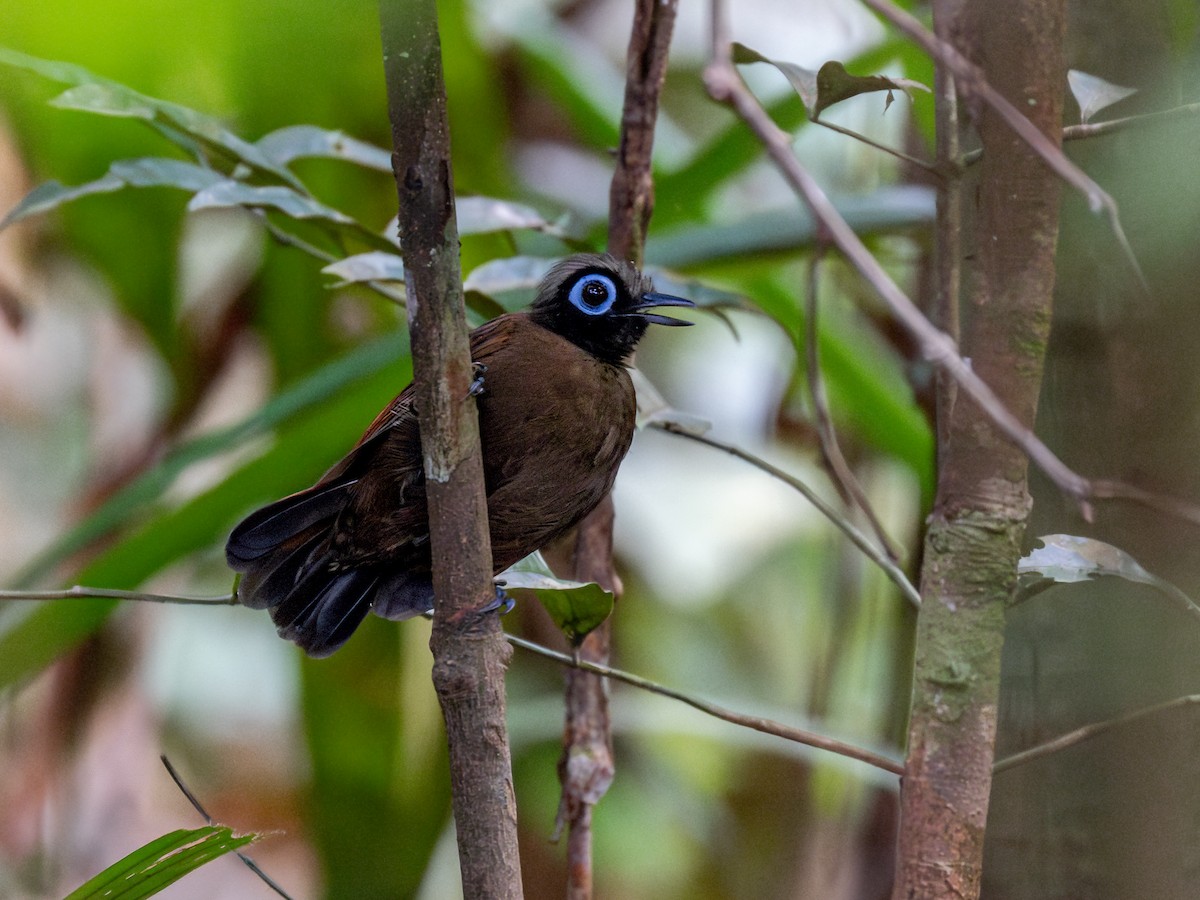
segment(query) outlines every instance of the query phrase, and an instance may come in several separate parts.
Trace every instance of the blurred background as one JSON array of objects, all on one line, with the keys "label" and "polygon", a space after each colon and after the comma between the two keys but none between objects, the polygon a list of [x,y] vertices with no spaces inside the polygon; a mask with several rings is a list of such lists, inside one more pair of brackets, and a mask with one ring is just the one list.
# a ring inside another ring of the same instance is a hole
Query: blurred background
[{"label": "blurred background", "polygon": [[[0,233],[0,583],[10,587],[96,586],[196,595],[229,592],[223,537],[253,507],[309,484],[344,453],[410,375],[401,310],[361,287],[339,287],[310,256],[271,240],[259,218],[238,209],[187,213],[183,191],[129,189],[84,199]],[[0,651],[11,674],[0,696],[0,897],[57,897],[160,833],[201,823],[157,760],[165,752],[219,822],[270,834],[251,853],[294,897],[454,897],[458,887],[441,719],[429,680],[428,623],[369,621],[335,658],[313,662],[276,636],[267,616],[244,609],[87,602],[0,605]],[[673,435],[642,430],[616,484],[618,566],[626,591],[615,616],[615,665],[703,697],[899,755],[907,709],[913,613],[893,585],[795,492],[743,462]],[[885,897],[890,889],[897,783],[891,775],[716,721],[675,702],[614,685],[617,780],[595,815],[598,897]],[[646,261],[680,283],[743,298],[721,318],[698,312],[694,329],[646,338],[637,362],[673,407],[710,420],[713,436],[765,457],[839,504],[818,455],[800,343],[813,226],[747,134],[703,93],[707,9],[683,3],[655,149],[658,196]],[[1200,497],[1196,358],[1200,135],[1194,117],[1072,146],[1072,152],[1121,202],[1127,230],[1154,287],[1154,303],[1138,301],[1104,223],[1065,198],[1057,320],[1039,426],[1071,466],[1181,496]],[[6,8],[0,45],[69,63],[216,117],[251,142],[287,125],[310,124],[389,146],[375,1],[172,4],[136,0],[52,1]],[[609,0],[450,3],[439,6],[458,192],[523,202],[601,245],[632,9]],[[1196,715],[1184,710],[997,777],[988,842],[989,897],[1200,896]],[[1057,587],[1014,610],[1006,661],[1000,755],[1122,711],[1199,690],[1196,628],[1141,586],[1104,583]],[[822,265],[820,350],[835,423],[852,466],[913,573],[933,487],[930,374],[857,279],[834,259]],[[891,156],[811,124],[779,71],[759,64],[742,70],[782,126],[795,130],[797,151],[900,284],[927,306],[933,192],[917,173]],[[49,178],[73,185],[98,179],[116,159],[179,154],[149,128],[47,105],[63,87],[18,69],[0,67],[0,210]],[[1185,2],[1144,7],[1129,0],[1072,7],[1071,65],[1140,90],[1120,113],[1167,108],[1197,98],[1196,11]],[[557,665],[518,650],[509,671],[509,710],[527,896],[557,896],[564,882],[563,847],[553,844],[563,676]],[[854,2],[747,0],[734,9],[734,38],[768,57],[816,69],[825,61],[932,84],[932,65]],[[1200,591],[1195,529],[1142,509],[1102,507],[1091,525],[1036,479],[1035,534],[1066,532],[1110,540],[1192,595]],[[925,159],[932,155],[932,99],[866,94],[829,109],[824,118]],[[395,212],[390,174],[320,158],[293,166],[316,197],[381,232]],[[204,867],[165,892],[177,898],[272,896],[231,856]],[[464,275],[497,258],[567,252],[554,236],[516,230],[463,238]],[[563,642],[536,603],[521,602],[504,627],[558,648]]]}]

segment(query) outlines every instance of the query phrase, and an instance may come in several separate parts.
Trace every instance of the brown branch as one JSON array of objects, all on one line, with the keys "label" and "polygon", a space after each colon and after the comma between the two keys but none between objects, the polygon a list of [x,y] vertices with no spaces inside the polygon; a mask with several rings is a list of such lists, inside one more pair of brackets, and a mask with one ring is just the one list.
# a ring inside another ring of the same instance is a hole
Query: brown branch
[{"label": "brown branch", "polygon": [[31,591],[0,590],[0,601],[37,601],[91,598],[100,599],[111,599],[181,605],[238,605],[238,599],[236,594],[216,596],[192,596],[166,595],[136,591],[85,587],[77,585],[67,589],[57,590]]},{"label": "brown branch", "polygon": [[[641,264],[646,232],[653,208],[652,153],[655,126],[678,0],[637,0],[627,56],[625,95],[616,165],[610,189],[608,251],[617,257]],[[606,682],[574,668],[567,675],[564,739],[559,769],[563,789],[558,825],[568,824],[568,898],[586,900],[592,896],[591,811],[612,782],[614,767]],[[620,584],[612,563],[613,503],[610,495],[579,527],[575,545],[572,576],[579,581],[596,581],[619,597]],[[578,651],[581,658],[601,665],[609,660],[611,645],[611,623],[605,622],[586,637]]]},{"label": "brown branch", "polygon": [[[777,127],[741,80],[730,58],[728,34],[721,14],[722,0],[714,0],[714,38],[712,58],[703,75],[712,98],[731,107],[756,135],[778,169],[840,251],[885,304],[895,320],[913,339],[921,356],[951,377],[962,392],[982,408],[995,428],[1027,455],[1061,492],[1076,500],[1082,516],[1089,522],[1094,514],[1091,501],[1114,496],[1115,482],[1100,482],[1110,493],[1098,492],[1097,484],[1068,468],[1022,421],[1011,413],[990,387],[960,355],[953,339],[933,325],[889,276],[829,200],[817,182],[793,155],[790,136]],[[1200,523],[1200,505],[1122,485],[1121,497],[1169,511],[1190,521]]]},{"label": "brown branch", "polygon": [[[961,900],[979,897],[997,718],[1006,605],[1015,590],[1020,547],[1031,506],[1027,482],[1028,460],[1020,449],[990,429],[986,413],[976,404],[957,403],[950,412],[939,460],[937,493],[925,541],[921,587],[924,601],[917,621],[911,710],[893,897]],[[969,198],[973,212],[975,254],[964,300],[972,309],[963,329],[963,345],[976,372],[996,387],[998,398],[1026,429],[1033,425],[1049,333],[1061,180],[1044,163],[1046,154],[1010,127],[1009,119],[984,107],[977,123],[986,154],[978,185]],[[967,0],[962,4],[938,4],[939,33],[949,33],[986,63],[986,76],[1006,97],[1030,97],[1030,125],[1043,143],[1056,143],[1061,126],[1065,0],[1013,0],[1000,6],[985,0]],[[959,273],[941,273],[939,285]],[[942,255],[939,266],[953,262]]]},{"label": "brown branch", "polygon": [[1153,716],[1166,711],[1200,704],[1200,695],[1187,695],[1130,712],[1112,719],[1086,725],[1046,742],[998,760],[993,767],[994,774],[1016,767],[1075,746],[1097,736],[1147,717]]},{"label": "brown branch", "polygon": [[771,719],[743,714],[624,671],[564,654],[510,634],[507,639],[516,646],[554,660],[566,666],[608,679],[622,682],[643,690],[679,701],[706,714],[730,723],[862,762],[892,774],[903,776],[904,766],[896,760],[860,747],[810,731],[789,726]]},{"label": "brown branch", "polygon": [[493,602],[492,565],[476,406],[468,400],[473,377],[461,282],[445,94],[435,0],[380,0],[381,29],[399,211],[399,233],[404,258],[417,408],[426,478],[435,601],[431,648],[434,656],[433,679],[447,728],[452,795],[464,896],[517,899],[522,893],[511,760],[505,721],[504,673],[512,650],[504,640],[496,613],[483,611]]},{"label": "brown branch", "polygon": [[818,313],[819,269],[825,246],[820,243],[814,253],[809,269],[806,303],[805,340],[805,356],[810,397],[821,451],[847,504],[858,507],[866,517],[881,547],[893,563],[898,563],[901,555],[884,528],[842,452],[833,424],[820,365],[818,338]]}]

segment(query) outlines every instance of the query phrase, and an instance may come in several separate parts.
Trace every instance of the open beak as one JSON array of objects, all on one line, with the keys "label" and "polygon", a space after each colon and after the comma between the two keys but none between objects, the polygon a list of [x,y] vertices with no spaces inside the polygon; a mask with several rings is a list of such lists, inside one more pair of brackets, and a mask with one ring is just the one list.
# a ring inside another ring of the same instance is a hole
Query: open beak
[{"label": "open beak", "polygon": [[621,315],[637,316],[648,322],[671,326],[689,326],[694,323],[654,313],[643,312],[643,310],[669,306],[694,308],[696,304],[689,300],[671,295],[650,292],[643,295],[640,302]]}]

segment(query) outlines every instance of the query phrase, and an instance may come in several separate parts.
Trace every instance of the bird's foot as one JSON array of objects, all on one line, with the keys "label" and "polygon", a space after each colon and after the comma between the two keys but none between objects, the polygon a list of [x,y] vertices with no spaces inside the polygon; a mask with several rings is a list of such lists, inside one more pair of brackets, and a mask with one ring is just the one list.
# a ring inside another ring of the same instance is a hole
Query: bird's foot
[{"label": "bird's foot", "polygon": [[505,615],[513,609],[515,605],[515,601],[507,593],[501,585],[495,585],[495,597],[489,604],[479,610],[483,613],[498,611],[500,615]]},{"label": "bird's foot", "polygon": [[483,394],[485,390],[485,377],[487,370],[487,365],[477,362],[472,362],[473,376],[473,380],[469,386],[468,397],[477,397]]}]

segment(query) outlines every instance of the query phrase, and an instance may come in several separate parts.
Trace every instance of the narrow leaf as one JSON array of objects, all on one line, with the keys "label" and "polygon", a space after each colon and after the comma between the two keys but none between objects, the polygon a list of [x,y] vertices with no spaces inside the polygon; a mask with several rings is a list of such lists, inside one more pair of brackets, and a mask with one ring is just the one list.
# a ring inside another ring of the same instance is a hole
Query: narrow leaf
[{"label": "narrow leaf", "polygon": [[818,73],[793,63],[773,60],[740,43],[733,43],[733,59],[736,64],[766,63],[773,66],[781,72],[791,85],[812,117],[817,117],[812,111],[817,108],[819,100],[818,85]]},{"label": "narrow leaf", "polygon": [[75,86],[50,102],[57,106],[96,114],[143,119],[163,135],[190,150],[189,142],[181,139],[175,132],[221,152],[225,156],[298,188],[301,184],[287,168],[277,164],[255,145],[243,140],[228,130],[220,120],[181,105],[146,96],[120,83],[95,74],[78,65],[44,60],[0,47],[0,62],[37,73],[49,79]]},{"label": "narrow leaf", "polygon": [[86,196],[117,191],[126,186],[124,181],[110,173],[97,180],[76,186],[66,186],[57,181],[52,180],[37,186],[0,220],[0,230],[28,217],[48,212],[64,204]]},{"label": "narrow leaf", "polygon": [[497,583],[508,589],[525,589],[532,590],[571,643],[577,647],[586,635],[600,624],[612,613],[614,595],[593,582],[579,582],[560,579],[552,572],[539,553],[535,552],[496,577]]},{"label": "narrow leaf", "polygon": [[188,204],[188,211],[217,207],[245,207],[277,210],[292,218],[312,221],[320,225],[335,237],[353,237],[362,242],[381,250],[391,250],[395,246],[384,237],[368,229],[349,216],[312,198],[283,185],[256,186],[232,179],[223,179],[198,192]]},{"label": "narrow leaf", "polygon": [[1044,547],[1034,549],[1018,562],[1018,574],[1022,581],[1022,588],[1033,593],[1045,582],[1066,583],[1086,582],[1104,576],[1114,576],[1153,587],[1194,615],[1200,615],[1200,607],[1186,594],[1174,585],[1144,569],[1132,556],[1119,548],[1101,541],[1074,535],[1055,534],[1038,537]]},{"label": "narrow leaf", "polygon": [[500,293],[521,290],[533,291],[550,269],[558,260],[553,258],[516,256],[490,261],[474,269],[464,281],[464,291],[475,291],[490,296]]},{"label": "narrow leaf", "polygon": [[65,186],[56,181],[47,182],[35,188],[0,221],[0,230],[27,217],[48,212],[64,204],[90,195],[113,192],[128,186],[143,187],[174,187],[192,192],[200,190],[222,179],[218,173],[189,162],[167,158],[140,158],[114,162],[102,178],[78,186]]},{"label": "narrow leaf", "polygon": [[370,169],[391,173],[391,157],[388,151],[369,143],[350,137],[339,131],[325,129],[310,125],[298,125],[282,128],[268,134],[256,142],[256,146],[268,157],[282,167],[299,158],[326,158],[337,159],[357,164]]},{"label": "narrow leaf", "polygon": [[67,900],[98,900],[102,898],[119,897],[123,900],[138,900],[149,897],[205,863],[257,840],[259,836],[255,834],[236,835],[227,826],[206,826],[196,829],[174,831],[148,843],[107,868],[68,895]]},{"label": "narrow leaf", "polygon": [[356,254],[325,266],[321,271],[339,278],[344,283],[350,283],[370,281],[389,281],[403,283],[405,279],[403,258],[399,254],[383,251],[371,251],[366,253]]},{"label": "narrow leaf", "polygon": [[1114,84],[1099,77],[1076,70],[1069,70],[1067,75],[1069,87],[1080,109],[1082,123],[1088,123],[1094,114],[1136,93],[1137,89]]},{"label": "narrow leaf", "polygon": [[482,234],[516,230],[533,230],[559,237],[566,237],[560,223],[552,223],[531,207],[523,204],[482,196],[459,197],[456,201],[456,213],[460,235]]},{"label": "narrow leaf", "polygon": [[859,76],[851,75],[840,61],[827,61],[817,73],[818,100],[812,111],[812,117],[815,121],[823,110],[837,103],[863,93],[882,91],[888,92],[887,106],[891,104],[893,90],[902,90],[910,96],[913,89],[930,92],[930,88],[914,80],[903,78],[890,78],[878,75],[868,76]]}]

